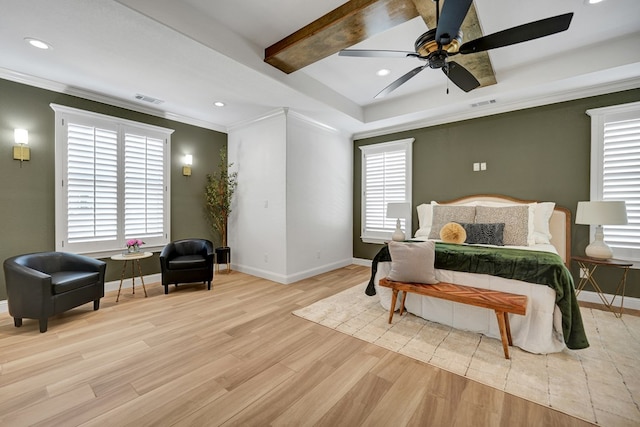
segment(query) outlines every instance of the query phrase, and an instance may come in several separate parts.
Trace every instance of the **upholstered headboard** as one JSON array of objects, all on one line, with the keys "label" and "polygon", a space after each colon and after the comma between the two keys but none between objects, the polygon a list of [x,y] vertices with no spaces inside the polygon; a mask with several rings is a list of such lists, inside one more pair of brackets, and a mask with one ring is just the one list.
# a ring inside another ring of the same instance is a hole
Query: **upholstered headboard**
[{"label": "upholstered headboard", "polygon": [[[552,235],[550,242],[554,246],[566,265],[569,266],[571,258],[571,212],[566,208],[556,205],[549,221],[549,230]],[[523,204],[534,203],[538,201],[517,199],[512,197],[500,195],[486,194],[479,194],[477,195],[471,195],[449,201],[437,202],[440,204],[462,204],[477,201],[486,201],[508,203],[519,203]]]}]

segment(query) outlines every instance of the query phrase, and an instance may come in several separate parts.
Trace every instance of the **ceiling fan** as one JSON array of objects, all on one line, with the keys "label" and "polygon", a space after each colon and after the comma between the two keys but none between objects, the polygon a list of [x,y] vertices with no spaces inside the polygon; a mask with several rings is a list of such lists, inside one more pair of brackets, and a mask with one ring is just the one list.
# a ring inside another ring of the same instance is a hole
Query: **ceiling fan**
[{"label": "ceiling fan", "polygon": [[446,0],[440,12],[439,0],[433,0],[436,4],[436,28],[430,30],[421,35],[415,42],[415,52],[387,50],[342,49],[338,56],[365,57],[416,58],[426,62],[426,64],[415,68],[393,82],[377,94],[374,98],[382,98],[398,88],[426,68],[441,69],[451,82],[467,93],[481,85],[478,81],[465,67],[447,58],[459,54],[464,55],[512,45],[547,36],[567,30],[573,17],[573,13],[568,13],[532,22],[487,35],[462,44],[462,34],[460,27],[471,6],[472,0]]}]

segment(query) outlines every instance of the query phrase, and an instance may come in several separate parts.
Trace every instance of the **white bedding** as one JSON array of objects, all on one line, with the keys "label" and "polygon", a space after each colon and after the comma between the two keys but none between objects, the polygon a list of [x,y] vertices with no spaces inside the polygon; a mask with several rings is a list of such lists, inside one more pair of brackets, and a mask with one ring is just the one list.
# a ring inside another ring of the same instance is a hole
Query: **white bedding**
[{"label": "white bedding", "polygon": [[[532,353],[552,353],[562,351],[566,346],[563,339],[562,314],[555,303],[556,295],[555,290],[548,286],[481,274],[435,269],[436,278],[440,281],[488,289],[492,289],[524,295],[528,297],[527,312],[525,316],[509,314],[513,345]],[[537,203],[496,195],[473,195],[444,203],[445,205],[478,206],[506,206],[516,204],[526,204],[529,208],[528,239],[529,246],[507,246],[511,248],[552,252],[558,254],[567,264],[570,254],[570,215],[569,211],[550,202]],[[481,333],[487,336],[500,339],[499,331],[495,312],[491,310],[409,293],[406,300],[406,310],[425,319],[461,329]],[[380,279],[387,276],[391,268],[391,262],[380,262],[377,266],[377,271],[374,284],[382,306],[389,311],[392,293],[390,289],[378,285]],[[430,233],[433,206],[443,203],[432,202],[417,207],[420,226],[416,233],[415,240],[425,240]],[[536,238],[531,242],[532,228]],[[396,310],[401,305],[399,301]]]},{"label": "white bedding", "polygon": [[[520,294],[528,296],[527,312],[525,316],[509,314],[511,330],[514,345],[528,352],[541,354],[559,352],[566,347],[563,338],[561,313],[555,302],[556,292],[548,286],[530,283],[487,275],[436,269],[436,278],[440,281]],[[407,311],[422,318],[463,330],[471,331],[495,338],[500,339],[500,335],[495,312],[491,310],[409,293],[406,300]],[[386,310],[390,309],[392,292],[389,288],[378,286],[379,280],[387,276],[391,267],[391,262],[379,262],[374,284],[381,304]],[[515,246],[510,248],[545,251],[558,253],[553,245]],[[395,309],[399,309],[399,301]]]}]

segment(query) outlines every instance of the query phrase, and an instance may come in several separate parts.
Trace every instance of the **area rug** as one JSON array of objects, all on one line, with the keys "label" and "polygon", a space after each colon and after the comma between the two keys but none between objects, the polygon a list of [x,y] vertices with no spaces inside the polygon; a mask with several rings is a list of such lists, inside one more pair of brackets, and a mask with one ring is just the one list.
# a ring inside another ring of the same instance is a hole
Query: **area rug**
[{"label": "area rug", "polygon": [[388,325],[388,313],[380,304],[377,296],[370,297],[365,295],[366,282],[294,312],[297,316],[498,389],[596,424],[607,426],[640,426],[640,317],[626,315],[617,319],[611,312],[585,308],[580,309],[590,345],[588,349],[541,355],[528,353],[516,347],[510,347],[510,360],[505,359],[500,341],[480,334],[458,330],[411,315],[395,316],[392,325]]}]

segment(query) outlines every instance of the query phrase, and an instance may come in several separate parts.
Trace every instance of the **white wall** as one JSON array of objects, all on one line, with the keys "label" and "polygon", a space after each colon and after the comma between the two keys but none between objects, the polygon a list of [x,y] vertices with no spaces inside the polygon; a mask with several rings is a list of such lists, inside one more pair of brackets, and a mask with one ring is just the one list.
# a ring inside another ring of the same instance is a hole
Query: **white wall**
[{"label": "white wall", "polygon": [[234,269],[258,276],[281,282],[286,278],[286,193],[285,189],[286,173],[286,117],[282,114],[278,114],[231,130],[228,136],[228,154],[229,162],[234,164],[231,169],[238,171],[238,184],[232,204],[232,210],[229,220],[228,243],[231,248],[231,262]]},{"label": "white wall", "polygon": [[352,260],[353,178],[353,147],[350,139],[310,121],[305,117],[289,112],[287,123],[287,246],[288,250],[287,267],[288,278],[293,281],[351,264]]},{"label": "white wall", "polygon": [[228,241],[232,249],[232,267],[237,270],[287,284],[352,263],[352,187],[353,156],[352,141],[348,137],[326,128],[302,116],[284,109],[268,117],[229,130],[229,160],[238,171],[238,186],[229,223]]}]

